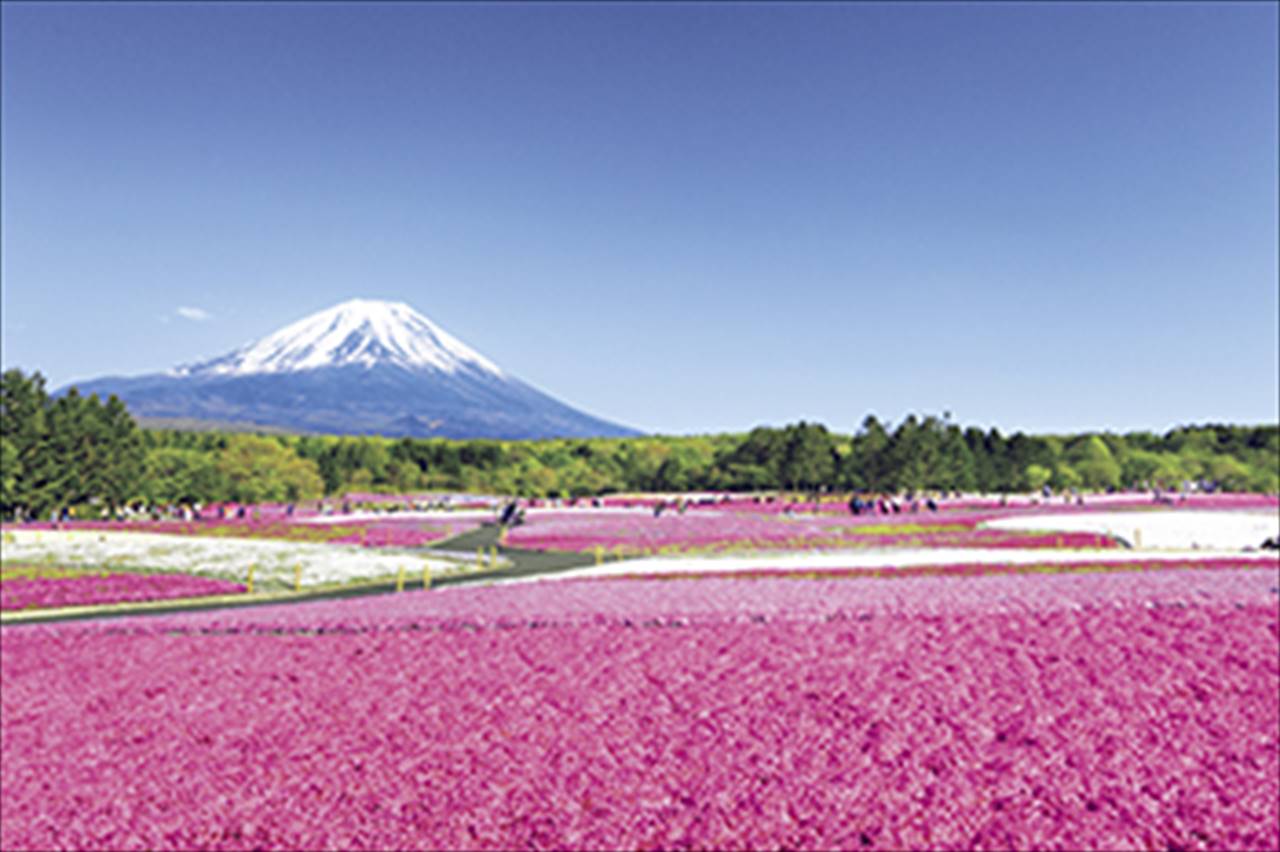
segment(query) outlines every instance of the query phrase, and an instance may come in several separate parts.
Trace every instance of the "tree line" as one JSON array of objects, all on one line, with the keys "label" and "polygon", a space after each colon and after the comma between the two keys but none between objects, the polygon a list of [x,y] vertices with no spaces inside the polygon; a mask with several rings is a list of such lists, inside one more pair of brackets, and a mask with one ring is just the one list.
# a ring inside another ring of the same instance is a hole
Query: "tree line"
[{"label": "tree line", "polygon": [[539,497],[572,497],[630,491],[854,491],[889,493],[933,491],[1003,493],[1051,489],[1176,488],[1189,481],[1226,491],[1280,492],[1280,426],[1180,426],[1161,435],[1149,432],[1031,435],[956,425],[947,417],[909,415],[892,429],[870,414],[852,436],[833,433],[821,424],[801,422],[780,427],[758,427],[745,434],[505,441],[365,436],[300,436],[140,429],[118,398],[82,397],[74,391],[50,399],[42,376],[9,369],[0,380],[0,514],[41,516],[64,507],[92,507],[108,514],[127,504],[300,501],[355,491],[455,490]]}]

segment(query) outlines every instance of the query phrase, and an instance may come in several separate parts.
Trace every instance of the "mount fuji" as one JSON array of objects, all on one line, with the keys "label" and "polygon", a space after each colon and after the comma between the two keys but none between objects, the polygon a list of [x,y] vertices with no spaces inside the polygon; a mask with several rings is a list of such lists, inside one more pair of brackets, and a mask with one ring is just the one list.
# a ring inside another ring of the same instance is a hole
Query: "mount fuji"
[{"label": "mount fuji", "polygon": [[221,356],[161,373],[134,377],[105,377],[75,384],[81,393],[116,394],[144,421],[210,421],[300,432],[342,434],[378,434],[397,437],[500,438],[506,439],[638,435],[638,431],[587,415],[518,380],[404,303],[355,299],[312,315]]}]

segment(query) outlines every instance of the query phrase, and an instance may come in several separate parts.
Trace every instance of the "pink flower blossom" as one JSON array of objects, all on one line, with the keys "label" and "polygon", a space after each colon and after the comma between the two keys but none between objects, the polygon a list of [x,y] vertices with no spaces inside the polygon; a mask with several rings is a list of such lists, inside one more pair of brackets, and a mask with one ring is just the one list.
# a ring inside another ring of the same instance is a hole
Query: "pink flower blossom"
[{"label": "pink flower blossom", "polygon": [[62,848],[360,849],[713,848],[897,849],[901,848],[1280,849],[1280,661],[1275,652],[1280,571],[1224,568],[1212,570],[916,578],[868,582],[710,579],[691,583],[587,581],[437,590],[355,600],[0,629],[0,845],[7,849]]},{"label": "pink flower blossom", "polygon": [[5,576],[0,581],[0,610],[14,610],[176,599],[240,593],[246,590],[242,584],[224,580],[181,574],[137,574],[112,572],[90,573],[86,572],[70,576],[55,577],[41,576]]}]

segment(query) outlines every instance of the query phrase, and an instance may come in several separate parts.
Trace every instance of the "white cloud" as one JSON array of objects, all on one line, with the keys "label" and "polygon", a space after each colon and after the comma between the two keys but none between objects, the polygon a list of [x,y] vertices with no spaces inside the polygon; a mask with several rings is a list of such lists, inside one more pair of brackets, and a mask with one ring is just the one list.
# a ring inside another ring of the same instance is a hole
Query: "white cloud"
[{"label": "white cloud", "polygon": [[206,321],[212,319],[212,315],[206,310],[196,307],[190,307],[185,306],[176,308],[176,313],[183,318],[194,321]]}]

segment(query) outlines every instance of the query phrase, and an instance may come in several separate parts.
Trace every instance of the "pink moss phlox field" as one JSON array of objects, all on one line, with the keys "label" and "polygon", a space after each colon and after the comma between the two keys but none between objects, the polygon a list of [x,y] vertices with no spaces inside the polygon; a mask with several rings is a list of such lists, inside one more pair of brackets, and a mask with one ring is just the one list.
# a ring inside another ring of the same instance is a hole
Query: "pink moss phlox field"
[{"label": "pink moss phlox field", "polygon": [[477,528],[481,521],[474,519],[434,519],[428,522],[405,518],[388,518],[360,523],[353,533],[328,539],[329,543],[354,544],[372,548],[416,548],[426,546]]},{"label": "pink moss phlox field", "polygon": [[504,541],[511,546],[542,550],[589,551],[596,547],[629,551],[714,551],[740,547],[775,549],[916,547],[1063,548],[1105,548],[1118,546],[1109,536],[1083,532],[1041,533],[976,528],[979,522],[995,515],[988,513],[940,516],[913,514],[892,519],[868,517],[786,516],[746,513],[667,513],[658,517],[645,513],[599,513],[564,511],[532,515],[525,524],[510,531]]},{"label": "pink moss phlox field", "polygon": [[241,584],[221,579],[179,574],[105,573],[60,577],[6,577],[0,584],[0,611],[176,599],[243,593],[246,588]]},{"label": "pink moss phlox field", "polygon": [[1280,571],[1253,568],[1037,576],[929,577],[879,582],[708,579],[694,583],[571,581],[406,593],[377,598],[0,630],[0,844],[7,848],[415,849],[678,848],[1274,849],[1280,846],[1280,664],[1276,652]]},{"label": "pink moss phlox field", "polygon": [[545,550],[588,551],[598,546],[632,553],[659,550],[674,552],[720,551],[744,547],[759,549],[806,549],[915,547],[1102,548],[1119,546],[1111,537],[1094,533],[1008,531],[978,528],[983,522],[1001,518],[1143,510],[1161,511],[1279,509],[1280,497],[1262,494],[1198,494],[1163,496],[1157,502],[1149,492],[1083,496],[1081,505],[1073,498],[1016,498],[1006,506],[996,497],[949,497],[938,500],[939,511],[929,511],[923,503],[898,502],[901,512],[852,515],[845,500],[825,499],[818,503],[785,497],[770,500],[741,495],[706,495],[689,500],[685,514],[674,511],[671,497],[635,496],[603,498],[606,508],[653,508],[663,502],[668,510],[658,518],[639,512],[632,515],[600,514],[571,510],[533,515],[527,525],[509,534],[508,541],[513,545]]},{"label": "pink moss phlox field", "polygon": [[[597,547],[634,552],[720,551],[740,547],[763,549],[811,549],[921,547],[1042,548],[1109,548],[1119,546],[1113,538],[1098,533],[1010,531],[978,528],[984,521],[1008,517],[1104,512],[1127,508],[1157,508],[1148,495],[1110,495],[1104,503],[1099,497],[1083,506],[1050,502],[1043,505],[987,506],[962,502],[941,512],[907,511],[897,514],[852,516],[841,503],[838,512],[827,512],[831,504],[822,503],[822,514],[804,513],[815,506],[781,501],[757,503],[742,497],[726,502],[693,503],[684,515],[670,510],[657,517],[649,513],[597,513],[569,510],[538,513],[506,536],[508,545],[542,550],[589,551]],[[1192,495],[1172,507],[1160,506],[1160,510],[1276,508],[1280,501],[1270,495],[1218,495]],[[616,508],[656,504],[656,498],[606,498],[605,504]]]}]

